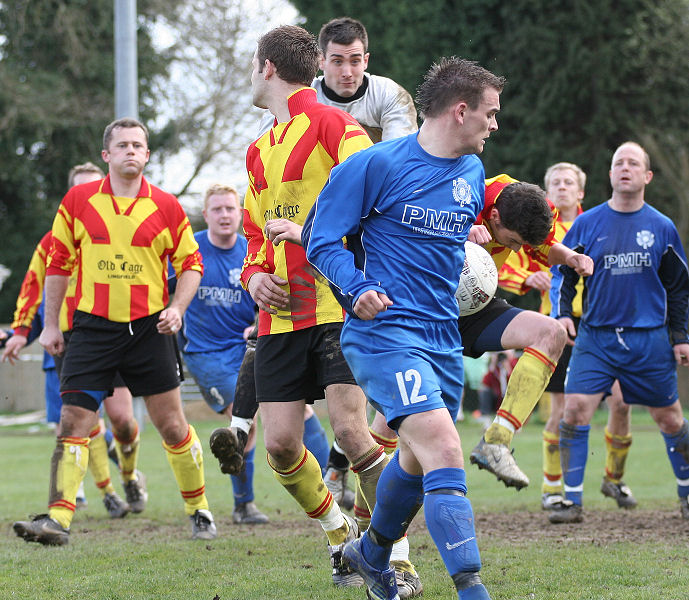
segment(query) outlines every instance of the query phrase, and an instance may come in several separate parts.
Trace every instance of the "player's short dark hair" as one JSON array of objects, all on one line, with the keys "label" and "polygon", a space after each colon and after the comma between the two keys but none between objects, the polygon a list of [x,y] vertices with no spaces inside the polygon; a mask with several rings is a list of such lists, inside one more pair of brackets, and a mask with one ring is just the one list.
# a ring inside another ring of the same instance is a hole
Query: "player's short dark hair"
[{"label": "player's short dark hair", "polygon": [[292,25],[285,25],[276,28],[266,33],[259,39],[256,54],[259,65],[259,72],[262,72],[265,60],[271,61],[275,66],[279,78],[288,83],[310,86],[318,71],[319,55],[319,48],[315,37],[310,33],[301,27]]},{"label": "player's short dark hair", "polygon": [[368,37],[366,29],[363,24],[359,21],[350,17],[341,17],[330,20],[322,26],[318,37],[318,41],[322,54],[325,55],[328,43],[332,42],[341,45],[349,45],[360,39],[364,48],[364,52],[368,52]]},{"label": "player's short dark hair", "polygon": [[114,129],[119,128],[132,128],[139,127],[144,133],[148,145],[149,135],[147,128],[138,120],[130,117],[125,117],[116,120],[107,125],[104,131],[103,140],[103,149],[108,151],[110,141],[111,141]]},{"label": "player's short dark hair", "polygon": [[460,101],[464,101],[472,109],[476,109],[481,101],[485,88],[493,88],[501,92],[506,82],[504,77],[494,75],[474,61],[466,60],[453,56],[442,58],[430,68],[424,76],[424,80],[417,89],[416,100],[419,110],[424,117],[437,117],[450,106]]},{"label": "player's short dark hair", "polygon": [[498,211],[502,225],[509,230],[514,231],[528,244],[532,246],[537,246],[543,243],[551,230],[553,218],[552,211],[546,199],[546,192],[537,185],[523,182],[516,182],[508,185],[503,189],[496,199],[495,206]]}]

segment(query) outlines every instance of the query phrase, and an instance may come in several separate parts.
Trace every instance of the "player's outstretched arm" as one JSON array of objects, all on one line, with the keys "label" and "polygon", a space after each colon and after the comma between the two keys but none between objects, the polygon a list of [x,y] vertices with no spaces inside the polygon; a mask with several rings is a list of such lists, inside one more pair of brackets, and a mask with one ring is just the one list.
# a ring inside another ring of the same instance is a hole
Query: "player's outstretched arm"
[{"label": "player's outstretched arm", "polygon": [[333,169],[329,179],[306,218],[302,234],[302,240],[309,262],[331,283],[337,299],[350,315],[358,317],[353,307],[364,292],[372,290],[386,294],[380,282],[367,278],[362,269],[357,267],[355,260],[355,243],[345,248],[341,239],[350,236],[356,237],[362,220],[373,211],[386,178],[381,173],[384,163],[377,169],[370,163],[376,152],[371,148],[354,155]]},{"label": "player's outstretched arm", "polygon": [[593,260],[587,255],[578,253],[559,242],[553,245],[548,255],[548,260],[551,265],[564,264],[574,269],[577,274],[581,276],[589,276],[593,274],[594,266]]},{"label": "player's outstretched arm", "polygon": [[491,241],[492,239],[491,235],[488,230],[484,225],[473,225],[470,229],[468,236],[468,240],[472,242],[480,245],[484,245]]}]

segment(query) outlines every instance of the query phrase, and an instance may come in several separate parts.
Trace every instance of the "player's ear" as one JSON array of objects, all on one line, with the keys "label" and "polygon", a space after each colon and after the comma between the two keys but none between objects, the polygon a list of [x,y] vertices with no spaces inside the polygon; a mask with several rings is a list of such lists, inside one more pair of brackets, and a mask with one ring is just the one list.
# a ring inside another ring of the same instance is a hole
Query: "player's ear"
[{"label": "player's ear", "polygon": [[366,52],[363,56],[363,60],[364,70],[366,70],[368,66],[368,62],[370,54],[371,53]]},{"label": "player's ear", "polygon": [[653,172],[650,170],[649,169],[646,173],[645,178],[645,184],[648,185],[651,181],[653,177]]},{"label": "player's ear", "polygon": [[453,110],[453,115],[455,119],[459,124],[463,124],[465,116],[468,106],[466,102],[461,101],[454,105]]}]

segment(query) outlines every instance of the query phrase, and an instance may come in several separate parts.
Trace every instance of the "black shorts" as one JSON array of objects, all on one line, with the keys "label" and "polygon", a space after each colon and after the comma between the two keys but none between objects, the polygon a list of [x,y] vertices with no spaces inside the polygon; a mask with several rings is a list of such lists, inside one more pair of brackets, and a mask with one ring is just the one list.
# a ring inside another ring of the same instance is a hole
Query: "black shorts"
[{"label": "black shorts", "polygon": [[[571,357],[573,346],[565,345],[556,367],[547,386],[545,391],[559,393],[564,393],[564,386],[568,365]],[[578,317],[573,317],[572,319],[576,328],[578,329],[580,320]]]},{"label": "black shorts", "polygon": [[483,309],[469,316],[459,317],[459,328],[464,349],[463,354],[473,358],[477,358],[487,351],[500,351],[504,349],[500,341],[502,334],[507,326],[522,310],[511,305],[503,299],[494,297]]},{"label": "black shorts", "polygon": [[256,398],[258,402],[287,402],[301,400],[311,403],[318,399],[324,398],[324,389],[331,384],[357,384],[341,350],[340,339],[342,323],[330,323],[288,333],[264,335],[258,338],[255,355],[255,367]]},{"label": "black shorts", "polygon": [[[61,377],[62,367],[64,356],[64,352],[62,355],[53,357],[56,368],[57,373],[59,378]],[[111,390],[118,387],[126,387],[125,383],[118,371],[115,375],[115,377],[112,383]],[[69,342],[71,335],[71,330],[67,330],[69,331],[63,332],[64,343],[66,348]]]},{"label": "black shorts", "polygon": [[134,396],[147,396],[162,393],[178,387],[180,382],[181,365],[174,336],[159,334],[156,327],[159,319],[159,313],[127,323],[120,323],[76,310],[69,342],[66,348],[61,372],[61,392],[79,390],[108,391],[112,389],[117,371],[122,377],[123,382]]}]

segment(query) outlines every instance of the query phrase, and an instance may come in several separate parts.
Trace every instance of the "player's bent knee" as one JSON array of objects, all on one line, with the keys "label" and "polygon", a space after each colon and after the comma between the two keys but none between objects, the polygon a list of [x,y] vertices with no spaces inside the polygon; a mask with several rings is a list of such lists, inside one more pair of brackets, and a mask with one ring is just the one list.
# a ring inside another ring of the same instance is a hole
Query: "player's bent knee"
[{"label": "player's bent knee", "polygon": [[178,444],[184,440],[189,433],[189,425],[183,413],[177,414],[173,413],[161,419],[159,414],[155,420],[149,412],[149,415],[153,423],[165,443],[173,446]]},{"label": "player's bent knee", "polygon": [[115,422],[110,416],[112,428],[114,436],[119,440],[131,440],[138,429],[138,424],[132,417],[132,419],[120,422]]},{"label": "player's bent knee", "polygon": [[551,358],[559,357],[566,344],[568,335],[566,330],[560,322],[551,318],[547,318],[547,331],[546,335],[549,341],[550,346],[549,351]]},{"label": "player's bent knee", "polygon": [[277,465],[281,466],[293,464],[300,456],[302,451],[302,447],[301,439],[297,441],[277,438],[275,439],[268,439],[264,440],[265,446],[267,452]]}]

